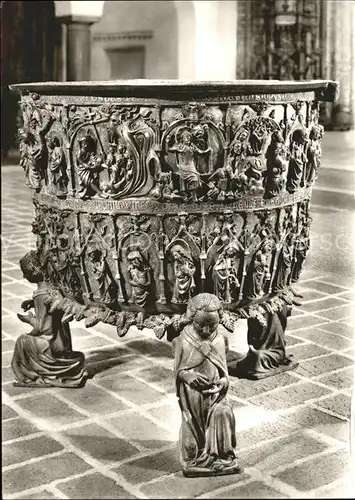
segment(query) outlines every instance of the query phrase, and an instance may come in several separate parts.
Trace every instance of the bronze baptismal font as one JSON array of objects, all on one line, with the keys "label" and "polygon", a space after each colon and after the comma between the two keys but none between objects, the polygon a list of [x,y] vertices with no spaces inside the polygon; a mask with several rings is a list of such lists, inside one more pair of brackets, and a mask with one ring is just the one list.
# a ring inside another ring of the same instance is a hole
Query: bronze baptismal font
[{"label": "bronze baptismal font", "polygon": [[233,376],[260,379],[298,366],[286,355],[285,330],[293,304],[299,301],[294,285],[299,281],[310,242],[312,187],[319,173],[323,128],[318,122],[320,101],[335,101],[338,89],[334,81],[226,81],[222,82],[131,80],[106,82],[28,83],[12,85],[12,90],[20,92],[23,124],[19,132],[21,159],[26,184],[32,190],[35,218],[32,225],[38,246],[19,261],[25,278],[38,286],[31,299],[24,301],[19,319],[32,326],[32,331],[17,338],[12,364],[16,384],[27,386],[83,387],[87,378],[84,355],[71,349],[70,320],[84,320],[87,327],[103,322],[116,327],[118,336],[125,336],[131,326],[153,329],[158,338],[173,341],[176,389],[182,413],[182,452],[185,476],[233,473],[239,470],[235,453],[235,426],[233,412],[225,399],[229,384],[224,336],[227,329],[232,336],[235,321],[246,318],[248,353],[229,370]]}]

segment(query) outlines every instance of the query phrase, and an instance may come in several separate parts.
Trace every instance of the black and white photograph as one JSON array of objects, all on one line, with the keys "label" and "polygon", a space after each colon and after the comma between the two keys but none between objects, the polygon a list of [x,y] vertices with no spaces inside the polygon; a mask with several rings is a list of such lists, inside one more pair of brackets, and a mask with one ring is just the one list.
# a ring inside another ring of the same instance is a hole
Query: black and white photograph
[{"label": "black and white photograph", "polygon": [[351,0],[41,0],[1,0],[1,146],[2,496],[3,500],[51,499],[292,499],[355,498],[355,478],[355,1]]}]

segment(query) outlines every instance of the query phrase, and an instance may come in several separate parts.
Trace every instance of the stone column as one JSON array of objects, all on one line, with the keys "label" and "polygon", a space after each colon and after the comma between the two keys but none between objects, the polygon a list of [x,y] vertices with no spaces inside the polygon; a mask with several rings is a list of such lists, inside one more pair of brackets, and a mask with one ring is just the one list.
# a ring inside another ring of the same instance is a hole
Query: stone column
[{"label": "stone column", "polygon": [[203,1],[199,0],[194,2],[184,1],[175,2],[178,15],[178,37],[179,65],[178,74],[179,78],[202,80],[225,80],[236,79],[236,52],[237,6],[236,2],[231,0],[217,1]]},{"label": "stone column", "polygon": [[178,36],[178,78],[183,79],[195,79],[195,73],[195,15],[194,6],[192,1],[177,1],[175,4],[177,10]]},{"label": "stone column", "polygon": [[354,124],[353,115],[354,111],[353,107],[354,91],[354,75],[355,67],[354,63],[355,45],[354,29],[355,17],[355,6],[353,2],[349,0],[336,1],[332,0],[326,3],[327,7],[326,44],[325,53],[328,54],[327,61],[330,65],[324,69],[326,73],[323,76],[340,82],[340,90],[338,102],[333,108],[332,117],[332,128],[336,130],[349,130]]},{"label": "stone column", "polygon": [[72,16],[60,19],[65,26],[63,33],[66,38],[63,42],[65,44],[66,60],[66,81],[81,81],[90,80],[91,54],[91,25],[98,20],[97,19],[85,18],[76,18]]},{"label": "stone column", "polygon": [[104,1],[55,1],[56,11],[56,15],[62,23],[62,50],[63,64],[62,79],[65,81],[81,81],[90,80],[91,74],[90,68],[91,62],[91,25],[100,20],[103,12]]}]

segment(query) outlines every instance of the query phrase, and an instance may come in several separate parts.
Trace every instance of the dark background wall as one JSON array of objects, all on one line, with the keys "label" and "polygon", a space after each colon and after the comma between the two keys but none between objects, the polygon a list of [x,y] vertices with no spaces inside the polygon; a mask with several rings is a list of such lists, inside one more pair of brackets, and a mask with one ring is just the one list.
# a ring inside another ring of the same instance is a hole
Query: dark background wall
[{"label": "dark background wall", "polygon": [[54,1],[24,1],[12,0],[1,2],[1,155],[3,159],[10,149],[16,146],[16,137],[18,110],[18,96],[8,89],[8,85],[12,83],[35,81],[43,81],[57,79],[59,68],[58,68],[60,45],[60,25],[55,16]]}]

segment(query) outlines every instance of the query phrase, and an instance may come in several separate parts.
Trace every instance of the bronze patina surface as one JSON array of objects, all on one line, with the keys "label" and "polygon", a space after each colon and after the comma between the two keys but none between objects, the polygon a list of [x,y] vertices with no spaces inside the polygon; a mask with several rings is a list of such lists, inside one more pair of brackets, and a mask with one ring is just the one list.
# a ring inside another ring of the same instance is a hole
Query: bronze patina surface
[{"label": "bronze patina surface", "polygon": [[[284,333],[295,295],[291,285],[299,280],[310,241],[310,204],[312,188],[319,172],[323,129],[318,123],[319,101],[335,101],[338,90],[336,82],[318,81],[296,82],[256,81],[201,82],[181,81],[127,80],[106,82],[34,83],[12,85],[12,89],[20,92],[24,124],[20,132],[21,161],[27,186],[32,189],[36,215],[32,230],[38,235],[37,254],[47,291],[41,307],[35,308],[36,317],[44,321],[48,315],[55,315],[56,332],[46,331],[46,335],[68,335],[70,319],[85,319],[89,326],[101,321],[114,325],[119,336],[125,335],[131,325],[153,328],[158,338],[174,339],[184,327],[186,306],[191,297],[203,292],[215,294],[232,322],[247,317],[249,353],[235,368],[236,375],[252,378],[261,378],[295,366],[286,355]],[[15,349],[16,379],[19,384],[52,384],[50,376],[43,377],[31,362],[27,367],[22,351],[26,343],[18,341]],[[69,348],[56,354],[47,341],[50,356],[73,359]],[[37,328],[34,338],[40,344],[43,329]],[[39,347],[31,350],[31,356],[43,355]],[[62,378],[62,384],[74,385],[70,378]],[[81,362],[79,381],[83,384]],[[59,385],[55,372],[53,385]]]}]

